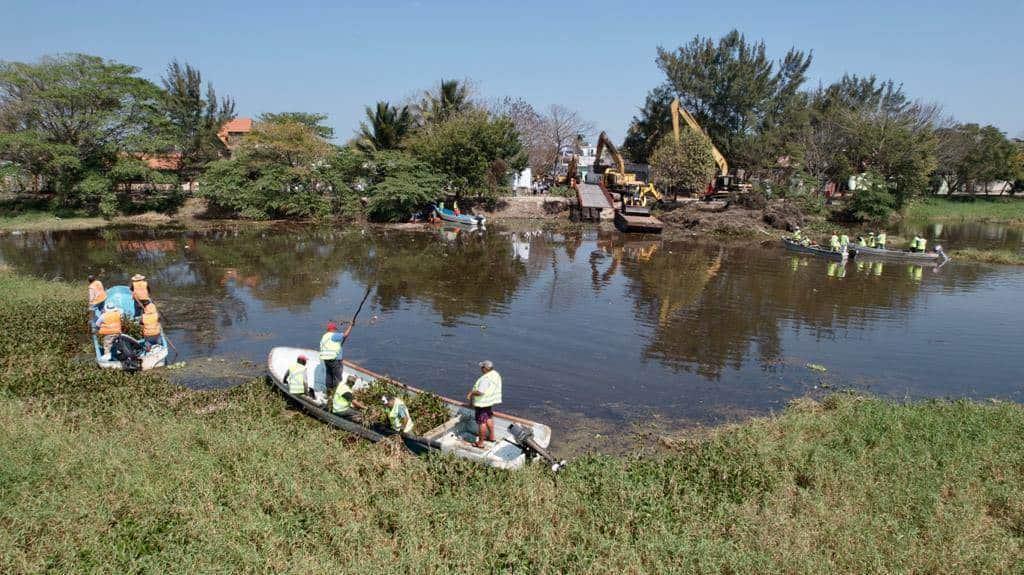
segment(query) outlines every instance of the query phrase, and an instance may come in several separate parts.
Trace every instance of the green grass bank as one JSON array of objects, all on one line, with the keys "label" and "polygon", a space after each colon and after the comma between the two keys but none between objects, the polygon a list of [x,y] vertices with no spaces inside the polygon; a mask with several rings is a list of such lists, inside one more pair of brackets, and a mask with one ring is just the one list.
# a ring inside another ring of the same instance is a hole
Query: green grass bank
[{"label": "green grass bank", "polygon": [[834,396],[821,403],[799,402],[782,414],[718,430],[705,440],[680,440],[646,457],[581,456],[555,478],[539,466],[516,473],[500,472],[443,457],[414,458],[392,445],[371,445],[332,430],[291,409],[259,380],[224,392],[191,392],[166,383],[159,374],[134,376],[96,370],[82,355],[86,334],[81,312],[82,289],[0,272],[0,321],[15,328],[0,331],[0,525],[0,572],[193,573],[197,572],[548,573],[749,573],[1014,572],[1024,559],[1024,408],[1010,403],[930,402],[902,405],[876,399]]},{"label": "green grass bank", "polygon": [[983,198],[951,199],[931,197],[912,201],[906,207],[904,217],[912,221],[941,222],[980,222],[1018,224],[1024,224],[1024,199],[1010,198]]}]

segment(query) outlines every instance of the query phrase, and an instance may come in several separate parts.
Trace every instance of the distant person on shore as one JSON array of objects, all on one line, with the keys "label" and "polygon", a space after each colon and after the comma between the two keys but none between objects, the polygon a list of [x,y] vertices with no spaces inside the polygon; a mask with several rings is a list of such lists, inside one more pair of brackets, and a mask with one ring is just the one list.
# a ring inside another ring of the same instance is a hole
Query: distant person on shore
[{"label": "distant person on shore", "polygon": [[411,415],[408,408],[403,400],[396,396],[381,396],[382,404],[389,409],[388,416],[389,422],[392,430],[401,433],[411,433],[413,429],[414,425]]},{"label": "distant person on shore", "polygon": [[349,335],[353,326],[349,325],[344,333],[337,333],[337,324],[333,321],[329,321],[326,326],[326,331],[321,338],[319,348],[319,357],[325,367],[325,389],[332,389],[336,382],[341,382],[343,367],[343,346]]},{"label": "distant person on shore", "polygon": [[131,279],[131,287],[130,287],[135,304],[135,317],[142,315],[143,306],[142,302],[151,299],[150,289],[145,276],[141,274],[135,274]]},{"label": "distant person on shore", "polygon": [[88,297],[89,305],[93,308],[96,313],[102,313],[107,296],[103,285],[101,281],[99,281],[95,275],[88,275]]},{"label": "distant person on shore", "polygon": [[502,380],[500,375],[494,368],[493,364],[489,359],[478,363],[482,374],[476,381],[472,389],[466,397],[474,408],[476,421],[478,428],[478,439],[473,445],[478,448],[484,448],[484,440],[493,442],[495,439],[493,417],[493,406],[502,403]]}]

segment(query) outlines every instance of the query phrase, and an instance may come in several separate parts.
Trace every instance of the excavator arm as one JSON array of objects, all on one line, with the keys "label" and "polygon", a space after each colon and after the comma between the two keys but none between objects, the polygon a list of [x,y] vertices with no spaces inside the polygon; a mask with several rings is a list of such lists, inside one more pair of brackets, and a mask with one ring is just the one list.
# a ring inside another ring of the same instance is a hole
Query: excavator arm
[{"label": "excavator arm", "polygon": [[680,139],[680,131],[679,118],[682,117],[691,130],[708,138],[711,149],[712,155],[722,175],[729,175],[729,167],[726,159],[717,148],[707,135],[707,134],[692,115],[680,105],[679,99],[675,98],[671,104],[671,112],[674,137],[678,143]]},{"label": "excavator arm", "polygon": [[596,151],[596,162],[602,163],[602,153],[606,147],[616,165],[619,174],[625,174],[625,164],[623,158],[606,133],[602,131],[599,136]]}]

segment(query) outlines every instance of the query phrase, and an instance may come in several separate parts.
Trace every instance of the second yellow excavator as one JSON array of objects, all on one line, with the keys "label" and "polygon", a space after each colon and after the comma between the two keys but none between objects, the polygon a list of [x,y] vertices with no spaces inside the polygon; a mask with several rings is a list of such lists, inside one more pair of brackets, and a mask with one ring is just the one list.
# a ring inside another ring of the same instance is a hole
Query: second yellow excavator
[{"label": "second yellow excavator", "polygon": [[[622,196],[624,204],[644,206],[658,202],[662,200],[662,195],[652,183],[647,183],[637,179],[636,174],[626,171],[624,159],[605,132],[602,131],[599,136],[595,156],[595,171],[601,172],[603,168],[602,181],[608,191],[618,193]],[[611,156],[614,162],[614,166],[603,167],[601,164],[605,148]]]},{"label": "second yellow excavator", "polygon": [[690,112],[681,106],[678,97],[670,104],[674,138],[678,142],[680,138],[680,129],[679,118],[683,119],[691,130],[707,138],[714,160],[718,167],[719,171],[704,194],[704,198],[719,197],[736,193],[750,192],[752,185],[744,181],[741,174],[737,175],[730,174],[728,162]]}]

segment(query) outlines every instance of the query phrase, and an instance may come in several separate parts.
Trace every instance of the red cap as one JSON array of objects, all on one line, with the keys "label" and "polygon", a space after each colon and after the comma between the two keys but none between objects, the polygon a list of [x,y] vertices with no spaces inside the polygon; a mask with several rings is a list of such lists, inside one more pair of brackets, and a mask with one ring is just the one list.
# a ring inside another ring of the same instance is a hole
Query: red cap
[{"label": "red cap", "polygon": [[307,357],[304,355],[299,355],[296,360],[305,361],[307,360]]},{"label": "red cap", "polygon": [[329,321],[327,324],[327,328],[326,326],[327,331],[336,331],[337,329],[337,324],[333,321]]}]

